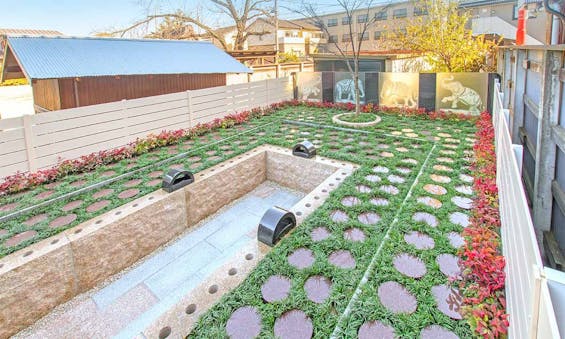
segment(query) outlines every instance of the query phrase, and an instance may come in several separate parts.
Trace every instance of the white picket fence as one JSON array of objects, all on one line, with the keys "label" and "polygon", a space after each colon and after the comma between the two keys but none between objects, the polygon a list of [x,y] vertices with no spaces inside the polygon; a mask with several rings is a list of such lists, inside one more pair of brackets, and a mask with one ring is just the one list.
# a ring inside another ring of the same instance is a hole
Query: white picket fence
[{"label": "white picket fence", "polygon": [[158,133],[164,130],[173,130],[192,127],[199,123],[205,123],[232,113],[263,106],[293,98],[292,80],[287,77],[169,94],[69,109],[16,118],[0,120],[0,178],[13,174],[18,171],[25,172],[53,166],[61,159],[71,159],[94,152],[119,147],[151,133]]},{"label": "white picket fence", "polygon": [[497,182],[499,194],[499,206],[502,229],[503,254],[506,260],[506,288],[507,310],[510,316],[509,338],[560,338],[559,331],[548,288],[547,280],[544,275],[544,269],[530,213],[521,179],[520,169],[515,154],[521,158],[521,152],[512,144],[508,126],[508,110],[503,109],[502,96],[497,82],[493,105],[493,122],[495,131],[497,162]]}]

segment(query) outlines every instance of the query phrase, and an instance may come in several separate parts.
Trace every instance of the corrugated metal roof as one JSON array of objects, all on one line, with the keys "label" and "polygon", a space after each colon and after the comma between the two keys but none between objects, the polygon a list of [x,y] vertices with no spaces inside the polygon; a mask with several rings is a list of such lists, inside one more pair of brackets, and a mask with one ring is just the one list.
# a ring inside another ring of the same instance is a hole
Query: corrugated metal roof
[{"label": "corrugated metal roof", "polygon": [[33,37],[8,37],[8,44],[24,71],[27,77],[31,79],[44,79],[95,76],[122,75],[208,73],[248,73],[253,72],[210,42],[167,40],[143,40],[100,38]]}]

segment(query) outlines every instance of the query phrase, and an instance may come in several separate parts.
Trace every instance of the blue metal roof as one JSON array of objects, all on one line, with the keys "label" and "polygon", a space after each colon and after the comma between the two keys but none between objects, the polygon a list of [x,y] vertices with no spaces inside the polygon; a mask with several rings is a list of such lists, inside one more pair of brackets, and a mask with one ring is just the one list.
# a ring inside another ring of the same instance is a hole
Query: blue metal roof
[{"label": "blue metal roof", "polygon": [[133,39],[57,37],[25,37],[8,37],[8,45],[14,54],[27,77],[31,79],[44,79],[95,76],[156,74],[215,73],[251,73],[251,70],[226,53],[209,42],[196,41]]}]

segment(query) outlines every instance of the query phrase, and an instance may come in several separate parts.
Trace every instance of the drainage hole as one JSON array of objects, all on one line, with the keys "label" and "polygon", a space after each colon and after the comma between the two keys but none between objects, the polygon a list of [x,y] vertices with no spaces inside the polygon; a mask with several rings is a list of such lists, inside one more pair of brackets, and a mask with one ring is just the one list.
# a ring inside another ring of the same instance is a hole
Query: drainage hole
[{"label": "drainage hole", "polygon": [[185,313],[191,315],[189,314],[193,314],[196,310],[196,304],[190,304],[190,306],[189,304],[185,310]]},{"label": "drainage hole", "polygon": [[345,176],[347,173],[345,172],[340,173]]},{"label": "drainage hole", "polygon": [[147,199],[149,200],[153,200],[154,198],[155,197],[151,196]]},{"label": "drainage hole", "polygon": [[117,215],[119,215],[123,212],[119,211],[118,211],[114,214]]},{"label": "drainage hole", "polygon": [[319,198],[319,196],[314,196],[314,199],[318,200]]},{"label": "drainage hole", "polygon": [[132,205],[134,206],[132,207],[138,207],[138,204],[136,203]]},{"label": "drainage hole", "polygon": [[334,186],[334,184],[332,183],[330,183],[329,186]]},{"label": "drainage hole", "polygon": [[94,223],[96,224],[100,224],[104,221],[102,220],[98,220]]},{"label": "drainage hole", "polygon": [[228,270],[228,274],[231,276],[236,275],[237,273],[237,269],[235,268],[231,268]]},{"label": "drainage hole", "polygon": [[324,193],[327,193],[327,190],[326,189],[322,189],[323,194]]},{"label": "drainage hole", "polygon": [[297,215],[299,216],[303,214],[302,213],[301,211],[297,211],[296,214]]},{"label": "drainage hole", "polygon": [[208,290],[208,293],[213,294],[215,294],[218,290],[218,285],[214,284],[215,285],[210,286]]},{"label": "drainage hole", "polygon": [[168,337],[171,333],[171,328],[168,326],[164,327],[159,331],[159,339],[163,339]]},{"label": "drainage hole", "polygon": [[81,230],[83,229],[78,229],[73,233],[77,234],[83,231]]},{"label": "drainage hole", "polygon": [[335,178],[336,181],[340,181],[342,179],[338,177]]},{"label": "drainage hole", "polygon": [[311,207],[311,205],[312,204],[308,203],[304,205],[307,207]]},{"label": "drainage hole", "polygon": [[248,260],[252,260],[254,257],[255,256],[251,253],[249,253],[245,255],[245,259]]},{"label": "drainage hole", "polygon": [[26,257],[32,254],[33,252],[34,251],[30,251],[26,252],[23,256],[24,257]]},{"label": "drainage hole", "polygon": [[54,240],[49,244],[53,245],[59,242],[59,239],[56,239]]}]

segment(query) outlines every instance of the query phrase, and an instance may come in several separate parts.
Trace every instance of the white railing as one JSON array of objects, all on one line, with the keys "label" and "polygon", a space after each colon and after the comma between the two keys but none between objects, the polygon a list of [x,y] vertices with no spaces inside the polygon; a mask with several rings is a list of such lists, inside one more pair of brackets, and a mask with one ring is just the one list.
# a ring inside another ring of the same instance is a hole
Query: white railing
[{"label": "white railing", "polygon": [[205,123],[232,113],[263,106],[293,98],[292,83],[288,77],[169,94],[82,107],[8,119],[0,120],[0,178],[13,174],[18,171],[26,172],[53,166],[61,159],[72,159],[94,152],[123,146],[139,137],[144,137],[151,133],[158,133],[164,130],[173,130],[190,128],[199,123]]},{"label": "white railing", "polygon": [[560,338],[554,311],[543,269],[543,265],[521,178],[518,164],[522,161],[517,161],[509,132],[507,110],[503,109],[502,96],[498,82],[495,87],[493,107],[493,122],[495,130],[495,140],[497,159],[497,183],[498,187],[503,251],[506,261],[506,289],[507,311],[510,316],[509,338]]}]

